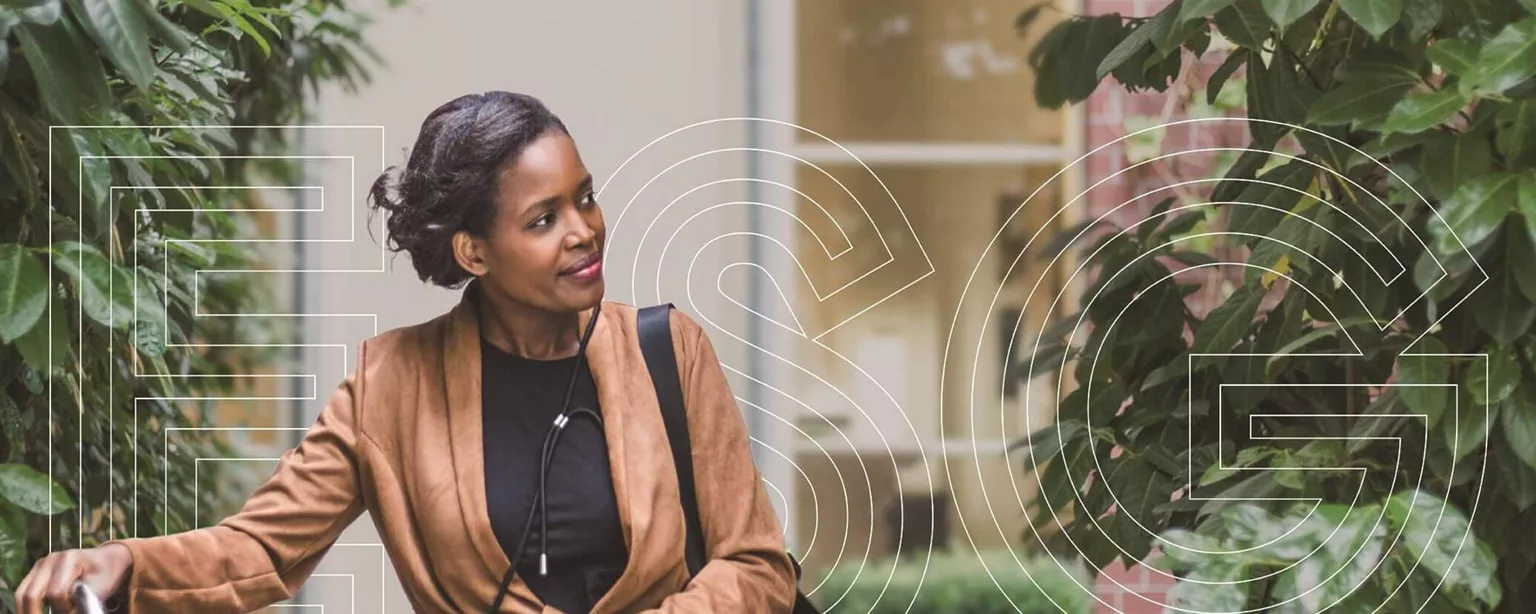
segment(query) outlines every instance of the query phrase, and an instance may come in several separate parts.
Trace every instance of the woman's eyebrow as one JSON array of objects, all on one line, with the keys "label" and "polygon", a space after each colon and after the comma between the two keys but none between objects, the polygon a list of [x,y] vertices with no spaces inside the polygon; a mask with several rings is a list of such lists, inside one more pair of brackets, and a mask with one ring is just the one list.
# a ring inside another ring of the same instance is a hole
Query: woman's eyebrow
[{"label": "woman's eyebrow", "polygon": [[588,174],[577,186],[576,193],[580,194],[593,188],[594,181],[592,175]]}]

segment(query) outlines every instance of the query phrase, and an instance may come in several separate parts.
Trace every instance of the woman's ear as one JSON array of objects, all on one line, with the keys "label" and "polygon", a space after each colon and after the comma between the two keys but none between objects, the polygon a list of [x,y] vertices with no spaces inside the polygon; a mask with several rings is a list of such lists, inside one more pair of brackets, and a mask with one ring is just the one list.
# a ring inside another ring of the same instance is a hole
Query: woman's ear
[{"label": "woman's ear", "polygon": [[452,235],[452,247],[455,259],[460,267],[469,274],[476,277],[484,276],[488,271],[485,258],[482,252],[483,246],[482,241],[474,237],[467,230],[461,230]]}]

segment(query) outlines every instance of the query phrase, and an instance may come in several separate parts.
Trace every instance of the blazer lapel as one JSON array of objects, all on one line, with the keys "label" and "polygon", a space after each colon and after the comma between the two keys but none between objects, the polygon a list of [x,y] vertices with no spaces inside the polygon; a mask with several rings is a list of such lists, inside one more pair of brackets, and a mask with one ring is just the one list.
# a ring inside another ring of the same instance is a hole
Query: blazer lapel
[{"label": "blazer lapel", "polygon": [[[459,503],[468,536],[487,573],[494,578],[486,600],[492,599],[511,563],[500,546],[490,522],[485,487],[484,447],[482,425],[482,380],[479,321],[472,284],[451,314],[447,326],[444,351],[443,374],[448,404],[451,450]],[[521,578],[515,574],[508,596],[508,602],[540,603]]]}]

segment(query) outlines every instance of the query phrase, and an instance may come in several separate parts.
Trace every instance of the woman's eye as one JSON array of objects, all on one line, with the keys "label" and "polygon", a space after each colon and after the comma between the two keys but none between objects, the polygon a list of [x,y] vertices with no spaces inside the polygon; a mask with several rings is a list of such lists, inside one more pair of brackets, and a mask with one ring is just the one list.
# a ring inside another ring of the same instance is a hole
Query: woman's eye
[{"label": "woman's eye", "polygon": [[552,213],[548,213],[541,216],[529,225],[529,228],[539,228],[545,226],[554,222],[555,217]]},{"label": "woman's eye", "polygon": [[595,192],[586,194],[581,200],[580,203],[584,206],[592,205],[596,204],[595,196]]}]

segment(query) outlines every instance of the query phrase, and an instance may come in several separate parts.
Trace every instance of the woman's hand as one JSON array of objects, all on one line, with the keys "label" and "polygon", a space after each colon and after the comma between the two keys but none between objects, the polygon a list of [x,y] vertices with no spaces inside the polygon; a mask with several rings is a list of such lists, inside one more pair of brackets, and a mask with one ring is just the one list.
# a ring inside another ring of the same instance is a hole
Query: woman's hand
[{"label": "woman's hand", "polygon": [[39,561],[22,581],[15,592],[18,614],[44,614],[44,606],[52,608],[55,613],[74,612],[71,591],[76,581],[82,581],[93,591],[104,599],[113,594],[129,576],[133,564],[131,551],[122,544],[109,544],[92,549],[74,550],[53,553]]}]

